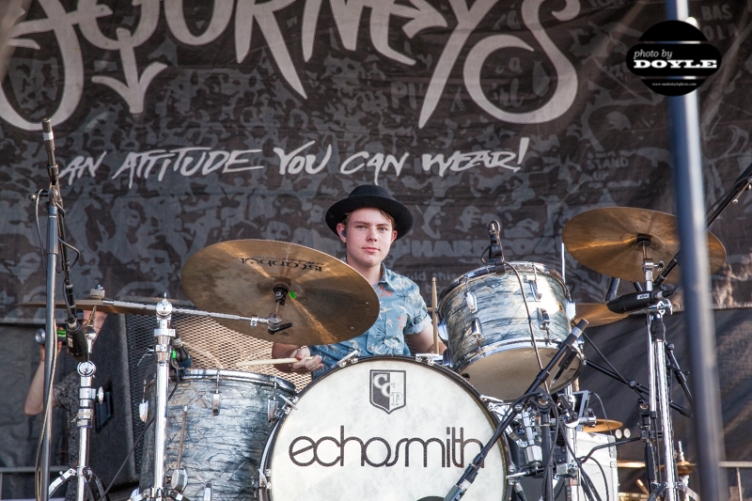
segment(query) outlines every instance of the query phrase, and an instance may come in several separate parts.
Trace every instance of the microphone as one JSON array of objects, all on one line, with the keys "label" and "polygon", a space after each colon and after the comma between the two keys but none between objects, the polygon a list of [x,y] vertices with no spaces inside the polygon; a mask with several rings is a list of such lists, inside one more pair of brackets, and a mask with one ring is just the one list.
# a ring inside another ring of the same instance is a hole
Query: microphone
[{"label": "microphone", "polygon": [[192,363],[191,357],[186,348],[184,344],[180,338],[176,337],[173,341],[173,347],[175,351],[175,358],[177,363],[179,367],[186,369],[191,367]]},{"label": "microphone", "polygon": [[616,296],[620,282],[620,278],[612,277],[610,283],[605,299],[606,302],[612,301]]},{"label": "microphone", "polygon": [[69,317],[65,327],[66,335],[66,342],[69,354],[79,362],[85,362],[89,361],[89,353],[87,337],[79,321],[74,317]]},{"label": "microphone", "polygon": [[496,271],[504,273],[505,269],[503,265],[504,261],[503,249],[500,240],[500,231],[501,229],[499,221],[492,221],[488,227],[488,232],[490,241],[489,252],[489,262],[495,264],[500,264],[503,266],[496,266]]},{"label": "microphone", "polygon": [[49,118],[44,118],[42,123],[44,146],[47,153],[48,163],[48,171],[52,185],[57,185],[58,179],[58,168],[56,163],[54,149],[55,151],[54,138],[51,123]]},{"label": "microphone", "polygon": [[608,309],[615,313],[628,313],[643,309],[648,306],[670,296],[674,293],[674,289],[660,290],[636,292],[623,295],[607,303]]}]

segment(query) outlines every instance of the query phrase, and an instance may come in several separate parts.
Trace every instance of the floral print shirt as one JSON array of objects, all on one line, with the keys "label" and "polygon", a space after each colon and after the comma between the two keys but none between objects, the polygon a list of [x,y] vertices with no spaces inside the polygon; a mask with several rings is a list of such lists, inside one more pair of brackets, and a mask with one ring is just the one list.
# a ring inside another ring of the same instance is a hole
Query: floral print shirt
[{"label": "floral print shirt", "polygon": [[359,350],[359,357],[386,355],[409,355],[410,351],[405,342],[405,335],[413,335],[419,333],[432,323],[426,305],[419,292],[419,287],[413,281],[382,266],[382,277],[374,287],[380,303],[380,310],[377,320],[370,329],[355,338],[335,344],[310,346],[311,355],[321,355],[324,368],[313,372],[312,376],[315,379],[334,366],[340,360],[354,350]]}]

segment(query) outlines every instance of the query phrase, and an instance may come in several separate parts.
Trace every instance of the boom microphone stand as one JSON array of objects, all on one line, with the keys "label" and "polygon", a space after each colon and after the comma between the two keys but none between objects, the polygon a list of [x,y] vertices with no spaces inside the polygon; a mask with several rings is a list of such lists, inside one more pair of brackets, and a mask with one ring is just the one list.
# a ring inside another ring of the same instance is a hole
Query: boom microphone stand
[{"label": "boom microphone stand", "polygon": [[[564,341],[556,353],[546,366],[539,373],[531,385],[519,400],[515,404],[534,395],[540,385],[544,383],[558,365],[558,370],[553,379],[553,384],[569,365],[567,359],[576,351],[575,347],[582,333],[589,322],[583,318],[572,330],[570,334]],[[475,479],[485,458],[492,449],[495,443],[499,440],[518,412],[516,409],[517,405],[512,405],[505,417],[498,426],[495,432],[482,449],[469,465],[458,481],[444,498],[444,501],[459,501]],[[551,496],[546,501],[552,501]],[[545,490],[550,492],[550,487]]]},{"label": "boom microphone stand", "polygon": [[[58,237],[60,225],[58,218],[58,211],[62,206],[62,200],[59,193],[58,180],[59,171],[54,156],[54,139],[49,120],[45,119],[43,123],[45,147],[47,151],[48,163],[47,167],[50,183],[48,190],[39,194],[48,198],[46,246],[47,259],[46,268],[46,293],[45,328],[47,333],[56,333],[55,310],[56,272],[58,261]],[[52,433],[51,408],[49,404],[52,391],[53,369],[55,365],[57,356],[56,343],[56,336],[48,335],[45,339],[45,348],[48,355],[45,359],[44,386],[45,404],[43,415],[42,445],[39,460],[40,466],[36,483],[36,494],[37,500],[47,501],[49,497],[46,487],[49,481],[50,463],[50,448]],[[32,196],[33,201],[37,201],[36,197]]]}]

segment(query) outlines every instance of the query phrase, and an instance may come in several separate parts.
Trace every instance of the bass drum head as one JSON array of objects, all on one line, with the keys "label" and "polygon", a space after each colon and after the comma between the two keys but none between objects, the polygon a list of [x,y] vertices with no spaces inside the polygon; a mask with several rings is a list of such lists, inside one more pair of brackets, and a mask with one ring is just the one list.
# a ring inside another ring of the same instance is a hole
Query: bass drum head
[{"label": "bass drum head", "polygon": [[[495,431],[496,419],[486,409],[473,389],[450,371],[403,357],[373,357],[329,372],[311,385],[301,394],[298,402],[273,433],[264,463],[270,486],[261,490],[265,498],[274,501],[352,499],[372,499],[396,501],[414,501],[431,497],[443,499]],[[501,440],[491,451],[464,498],[468,500],[503,500],[507,498],[506,447]]]}]

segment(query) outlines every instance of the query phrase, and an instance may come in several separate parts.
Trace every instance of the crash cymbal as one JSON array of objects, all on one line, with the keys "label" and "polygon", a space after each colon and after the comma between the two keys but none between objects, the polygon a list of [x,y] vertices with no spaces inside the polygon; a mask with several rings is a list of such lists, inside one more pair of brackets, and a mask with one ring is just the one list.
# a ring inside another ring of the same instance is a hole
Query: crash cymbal
[{"label": "crash cymbal", "polygon": [[572,325],[576,325],[583,318],[588,320],[588,327],[593,327],[612,323],[627,317],[628,314],[615,313],[608,309],[607,304],[595,303],[576,303],[576,315]]},{"label": "crash cymbal", "polygon": [[583,431],[594,433],[599,433],[615,431],[623,426],[623,423],[615,420],[597,419],[594,426],[584,426]]},{"label": "crash cymbal", "polygon": [[[564,227],[562,238],[568,252],[578,261],[589,268],[605,275],[633,282],[644,282],[643,263],[643,250],[648,258],[655,263],[662,261],[667,265],[679,249],[679,240],[676,217],[667,213],[645,209],[612,207],[589,210],[572,218]],[[711,233],[707,231],[708,247],[711,273],[719,269],[724,263],[726,253],[723,244]],[[677,269],[667,276],[666,283],[677,283],[681,277]],[[654,279],[659,275],[655,272]]]},{"label": "crash cymbal", "polygon": [[278,309],[283,323],[292,323],[292,327],[270,334],[264,324],[253,328],[248,322],[238,320],[216,319],[220,323],[231,329],[268,341],[299,345],[328,344],[350,339],[366,331],[373,325],[379,314],[379,301],[373,288],[363,276],[340,260],[318,251],[303,246],[285,242],[258,240],[238,240],[218,243],[205,248],[190,257],[182,269],[181,281],[184,290],[193,303],[201,309],[246,317],[256,316],[266,317],[275,311],[275,286],[280,284],[289,289],[285,304]]}]

